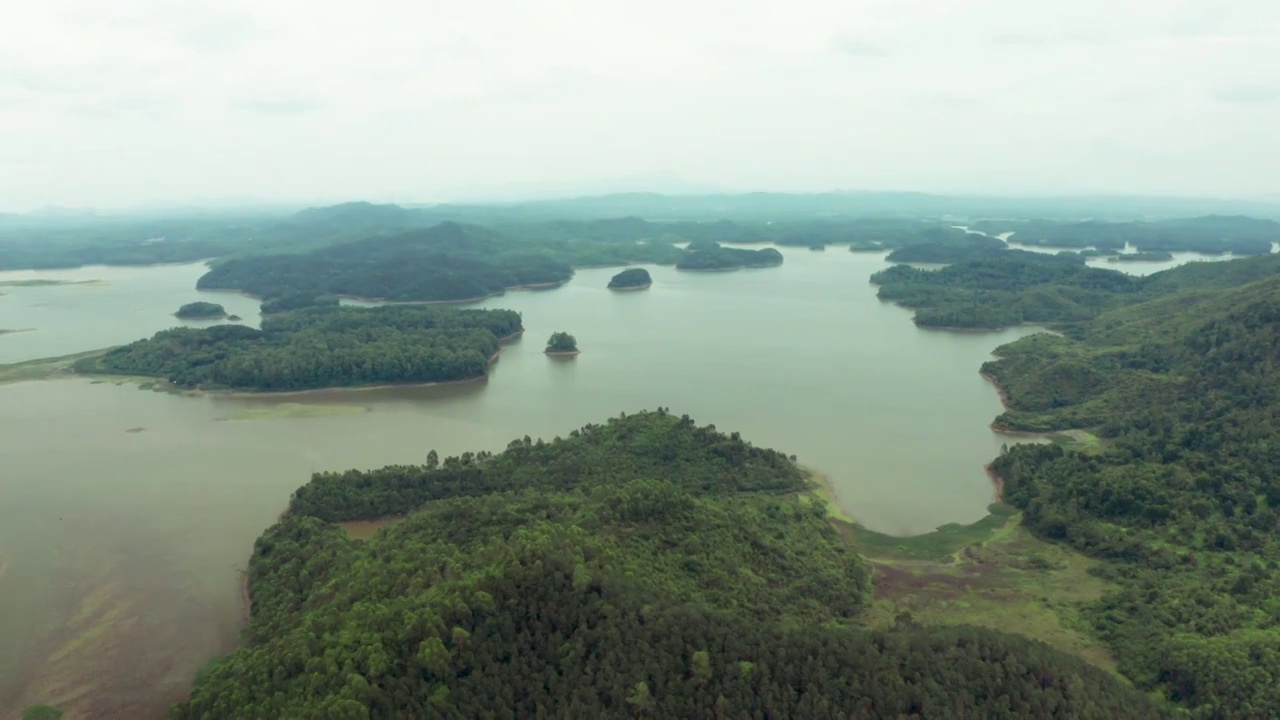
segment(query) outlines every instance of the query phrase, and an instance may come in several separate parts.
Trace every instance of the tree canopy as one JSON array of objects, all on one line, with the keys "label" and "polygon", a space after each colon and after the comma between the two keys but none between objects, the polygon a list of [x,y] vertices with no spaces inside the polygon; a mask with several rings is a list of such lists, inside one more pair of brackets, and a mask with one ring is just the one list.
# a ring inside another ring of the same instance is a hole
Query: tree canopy
[{"label": "tree canopy", "polygon": [[613,276],[607,286],[612,289],[639,289],[651,286],[652,280],[649,272],[643,268],[628,268]]},{"label": "tree canopy", "polygon": [[546,353],[570,353],[577,352],[578,348],[576,338],[567,332],[558,331],[551,334],[546,345]]},{"label": "tree canopy", "polygon": [[920,326],[978,328],[997,328],[1026,323],[1067,326],[1089,320],[1104,311],[1197,288],[1238,286],[1280,272],[1280,255],[1218,262],[1191,263],[1142,277],[1084,265],[1084,258],[1076,253],[1054,255],[1018,250],[977,250],[980,255],[933,271],[897,265],[872,275],[872,282],[879,286],[878,297],[916,310],[915,321]]},{"label": "tree canopy", "polygon": [[211,318],[221,318],[226,316],[225,308],[220,304],[200,301],[182,305],[175,313],[175,316],[181,318],[194,318],[198,319]]},{"label": "tree canopy", "polygon": [[[1249,718],[1273,716],[1280,703],[1280,503],[1280,288],[1280,278],[1273,277],[1237,288],[1214,288],[1212,282],[1195,284],[1199,288],[1117,308],[1072,328],[1070,336],[1034,335],[997,349],[999,358],[982,369],[1002,387],[1009,407],[996,425],[1017,430],[1087,429],[1101,440],[1080,450],[1053,445],[1017,445],[991,465],[1003,481],[1004,498],[1024,511],[1024,523],[1044,538],[1065,543],[1107,561],[1101,572],[1120,586],[1088,610],[1093,630],[1113,648],[1123,672],[1142,688],[1155,689],[1195,710],[1198,717]],[[1166,288],[1178,285],[1168,276],[1158,282]],[[1208,267],[1195,270],[1195,278],[1204,280]],[[1270,258],[1240,262],[1267,266]],[[1243,271],[1227,267],[1231,277],[1240,278]]]},{"label": "tree canopy", "polygon": [[[861,630],[856,619],[869,601],[869,573],[828,522],[822,506],[801,501],[805,476],[787,457],[658,409],[589,426],[548,442],[516,439],[503,454],[467,453],[432,466],[319,475],[296,493],[287,514],[256,542],[248,579],[253,611],[243,648],[203,670],[190,699],[173,710],[174,718],[267,717],[684,717],[1149,717],[1156,713],[1149,700],[1105,672],[1034,641],[977,628]],[[408,517],[364,542],[351,539],[327,520],[373,517],[406,512]]]},{"label": "tree canopy", "polygon": [[692,270],[729,270],[750,267],[765,267],[779,265],[783,262],[783,255],[775,248],[749,249],[725,247],[714,241],[698,241],[689,244],[676,264],[677,269]]},{"label": "tree canopy", "polygon": [[520,314],[506,310],[465,310],[417,307],[348,308],[309,308],[262,321],[262,330],[236,325],[222,325],[206,328],[175,328],[112,350],[99,358],[82,360],[75,367],[80,372],[105,372],[163,378],[181,387],[226,388],[274,391],[385,383],[422,383],[471,379],[485,376],[490,359],[499,349],[499,339],[522,330]]}]

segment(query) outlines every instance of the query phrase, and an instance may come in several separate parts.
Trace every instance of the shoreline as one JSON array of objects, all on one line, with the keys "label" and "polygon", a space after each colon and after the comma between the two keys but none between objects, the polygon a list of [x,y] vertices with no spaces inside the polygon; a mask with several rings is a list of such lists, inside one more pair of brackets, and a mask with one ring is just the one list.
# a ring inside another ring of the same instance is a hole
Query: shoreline
[{"label": "shoreline", "polygon": [[1004,486],[1004,480],[993,468],[991,463],[984,465],[984,470],[994,486],[995,492],[995,502],[1004,502],[1003,492]]},{"label": "shoreline", "polygon": [[648,289],[652,286],[652,282],[638,286],[618,286],[620,287],[609,286],[607,289],[618,292],[623,292],[636,291]]},{"label": "shoreline", "polygon": [[1003,332],[1015,326],[999,326],[967,327],[940,325],[923,325],[917,322],[913,317],[912,323],[919,329],[925,330],[951,332],[969,334],[977,334],[997,332]]},{"label": "shoreline", "polygon": [[583,352],[579,350],[567,351],[552,351],[548,350],[543,353],[549,357],[571,357],[579,355]]}]

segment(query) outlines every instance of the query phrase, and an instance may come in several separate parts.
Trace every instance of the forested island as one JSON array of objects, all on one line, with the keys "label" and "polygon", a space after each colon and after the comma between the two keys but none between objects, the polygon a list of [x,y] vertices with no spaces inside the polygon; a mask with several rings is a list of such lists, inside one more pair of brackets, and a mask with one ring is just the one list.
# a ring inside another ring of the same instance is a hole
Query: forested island
[{"label": "forested island", "polygon": [[648,271],[642,268],[628,268],[612,277],[608,284],[608,289],[621,290],[636,290],[645,289],[651,286],[652,280]]},{"label": "forested island", "polygon": [[567,332],[559,331],[551,334],[546,345],[545,352],[547,355],[558,356],[574,356],[580,353],[575,337]]},{"label": "forested island", "polygon": [[[1024,510],[1024,523],[1044,538],[1064,543],[1105,561],[1104,575],[1121,588],[1094,604],[1086,615],[1094,633],[1114,650],[1121,671],[1143,689],[1154,689],[1196,710],[1195,717],[1234,718],[1273,717],[1280,706],[1280,481],[1275,469],[1280,463],[1280,280],[1273,261],[1255,260],[1202,264],[1188,290],[1106,311],[1070,330],[1070,337],[1037,334],[1002,347],[982,371],[1002,388],[1009,409],[996,420],[999,427],[1027,431],[1084,430],[1094,439],[1081,446],[1016,445],[991,464],[1003,484],[1003,498]],[[1240,263],[1271,269],[1270,277],[1234,289],[1204,274]],[[1174,272],[1170,270],[1162,283],[1174,287]]]},{"label": "forested island", "polygon": [[[807,501],[804,474],[788,457],[660,409],[591,425],[550,441],[515,440],[502,454],[468,453],[426,465],[319,474],[294,494],[287,513],[256,542],[248,573],[252,613],[243,648],[204,669],[189,700],[174,709],[175,718],[272,717],[755,717],[1153,717],[1159,713],[1149,699],[1105,672],[1035,641],[975,627],[921,628],[906,621],[887,631],[863,631],[857,621],[871,600],[867,567],[827,521],[824,506]],[[408,515],[366,542],[350,539],[333,521]]]},{"label": "forested island", "polygon": [[225,308],[220,304],[199,301],[182,305],[174,314],[176,317],[186,319],[218,319],[226,316]]},{"label": "forested island", "polygon": [[1109,309],[1196,288],[1238,286],[1275,273],[1280,267],[1280,255],[1220,262],[1192,263],[1142,277],[1131,276],[1120,271],[1089,267],[1079,254],[1052,255],[1019,250],[1006,250],[932,271],[898,265],[872,275],[872,282],[879,286],[878,297],[916,310],[915,323],[923,327],[1000,328],[1025,323],[1060,325],[1086,321]]},{"label": "forested island", "polygon": [[725,247],[714,241],[697,241],[689,244],[676,264],[676,269],[704,271],[722,271],[756,267],[768,267],[782,264],[784,256],[775,248],[749,249]]},{"label": "forested island", "polygon": [[261,330],[239,325],[222,325],[206,328],[174,328],[75,364],[76,372],[133,375],[161,378],[183,388],[285,391],[381,384],[450,382],[485,377],[490,361],[498,351],[500,339],[522,331],[520,314],[506,310],[460,310],[449,308],[383,307],[379,308],[310,308],[263,320]]}]

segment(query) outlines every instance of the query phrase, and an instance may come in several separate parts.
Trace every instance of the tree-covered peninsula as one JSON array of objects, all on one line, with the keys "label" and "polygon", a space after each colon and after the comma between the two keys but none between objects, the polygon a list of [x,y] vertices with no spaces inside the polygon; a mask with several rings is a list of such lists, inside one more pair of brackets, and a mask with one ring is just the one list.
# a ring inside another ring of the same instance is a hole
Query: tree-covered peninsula
[{"label": "tree-covered peninsula", "polygon": [[1007,250],[928,271],[899,264],[873,275],[871,281],[879,286],[878,297],[916,310],[915,324],[926,327],[997,328],[1026,323],[1060,325],[1086,321],[1106,310],[1196,288],[1235,287],[1280,272],[1280,255],[1215,262],[1191,263],[1140,278],[1114,270],[1089,267],[1079,254],[1052,255],[1019,250]]},{"label": "tree-covered peninsula", "polygon": [[261,330],[238,325],[221,325],[203,329],[174,328],[76,364],[77,371],[158,377],[180,387],[227,388],[266,391],[281,391],[391,383],[428,383],[482,378],[499,347],[499,339],[522,331],[520,314],[506,310],[459,310],[450,308],[386,307],[380,308],[311,308],[263,320]]},{"label": "tree-covered peninsula", "polygon": [[783,255],[774,248],[749,249],[725,247],[714,241],[697,241],[689,244],[676,264],[677,269],[705,271],[716,271],[733,270],[752,267],[768,267],[783,264]]},{"label": "tree-covered peninsula", "polygon": [[1194,718],[1272,718],[1280,702],[1280,458],[1280,276],[1235,288],[1216,288],[1206,281],[1187,291],[1108,311],[1072,329],[1071,336],[1034,335],[997,349],[998,359],[982,368],[1003,390],[1008,407],[996,425],[1017,430],[1070,430],[1089,439],[1083,445],[1016,445],[991,465],[1003,483],[1003,497],[1024,511],[1024,523],[1043,538],[1067,544],[1105,561],[1101,572],[1120,587],[1103,597],[1085,614],[1095,633],[1112,647],[1122,671],[1143,689],[1154,689],[1194,710]]},{"label": "tree-covered peninsula", "polygon": [[609,282],[607,288],[617,290],[638,290],[650,287],[652,283],[651,275],[645,268],[629,268],[613,276]]},{"label": "tree-covered peninsula", "polygon": [[[469,453],[432,464],[318,475],[294,494],[288,513],[256,542],[248,573],[252,615],[242,648],[202,671],[190,699],[173,710],[174,718],[287,717],[364,718],[437,717],[712,718],[745,717],[1154,717],[1150,700],[1103,671],[1037,642],[980,628],[917,628],[908,623],[881,633],[861,630],[856,621],[870,600],[868,569],[826,520],[822,505],[806,502],[804,473],[787,457],[659,409],[583,428],[551,441],[514,440],[502,454]],[[404,520],[365,541],[351,540],[333,521],[408,513]]]},{"label": "tree-covered peninsula", "polygon": [[176,317],[184,319],[216,319],[226,317],[225,307],[220,304],[199,301],[182,305],[174,314]]}]

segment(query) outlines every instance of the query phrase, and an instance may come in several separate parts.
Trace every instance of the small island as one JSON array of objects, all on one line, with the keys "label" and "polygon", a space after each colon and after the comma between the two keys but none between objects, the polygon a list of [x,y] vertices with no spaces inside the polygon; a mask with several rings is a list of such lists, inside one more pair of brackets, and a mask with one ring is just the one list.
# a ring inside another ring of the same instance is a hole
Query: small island
[{"label": "small island", "polygon": [[242,320],[241,316],[233,314],[227,316],[226,320],[233,322],[237,322]]},{"label": "small island", "polygon": [[220,304],[199,301],[182,305],[174,314],[176,317],[186,319],[216,319],[226,317],[225,308]]},{"label": "small island", "polygon": [[647,289],[651,286],[652,280],[648,271],[642,268],[629,268],[613,276],[607,287],[614,290],[627,291]]},{"label": "small island", "polygon": [[552,356],[575,356],[581,353],[577,346],[576,338],[567,332],[559,331],[552,333],[546,345],[545,354]]}]

